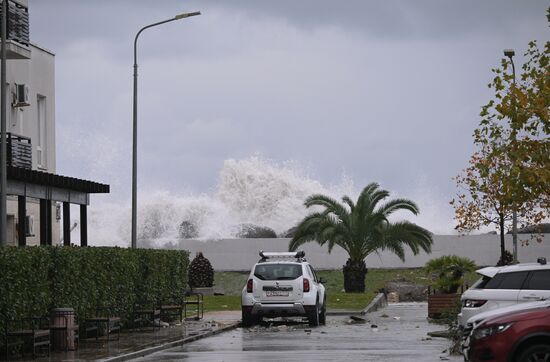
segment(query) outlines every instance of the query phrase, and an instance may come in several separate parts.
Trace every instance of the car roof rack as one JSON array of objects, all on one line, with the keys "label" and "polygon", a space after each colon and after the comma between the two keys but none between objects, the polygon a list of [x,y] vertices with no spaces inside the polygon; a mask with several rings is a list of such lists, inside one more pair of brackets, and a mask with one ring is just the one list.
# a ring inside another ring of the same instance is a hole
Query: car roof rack
[{"label": "car roof rack", "polygon": [[258,261],[261,262],[265,262],[269,259],[281,258],[282,259],[295,259],[300,262],[302,261],[306,261],[305,257],[305,253],[302,249],[301,251],[293,252],[268,252],[260,251],[258,255],[262,258]]}]

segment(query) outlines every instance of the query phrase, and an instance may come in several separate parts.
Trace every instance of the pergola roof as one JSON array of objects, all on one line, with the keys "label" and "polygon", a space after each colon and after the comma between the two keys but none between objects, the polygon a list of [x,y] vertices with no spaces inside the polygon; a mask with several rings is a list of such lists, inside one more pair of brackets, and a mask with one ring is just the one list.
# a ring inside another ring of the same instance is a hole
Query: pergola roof
[{"label": "pergola roof", "polygon": [[109,193],[110,189],[109,185],[81,179],[70,177],[34,170],[21,168],[12,166],[7,166],[7,178],[13,180],[29,183],[37,184],[71,190],[86,193]]}]

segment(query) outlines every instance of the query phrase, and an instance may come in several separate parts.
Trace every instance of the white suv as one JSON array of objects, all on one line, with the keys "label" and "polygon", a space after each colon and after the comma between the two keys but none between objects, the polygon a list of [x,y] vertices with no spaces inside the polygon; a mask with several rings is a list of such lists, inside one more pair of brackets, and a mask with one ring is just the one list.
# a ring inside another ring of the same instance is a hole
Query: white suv
[{"label": "white suv", "polygon": [[318,278],[313,268],[305,259],[304,251],[294,252],[266,252],[260,251],[261,260],[253,266],[246,284],[242,291],[242,326],[249,326],[259,323],[263,317],[271,317],[302,316],[307,317],[310,325],[315,326],[325,323],[326,301],[325,282],[324,278]]},{"label": "white suv", "polygon": [[461,313],[458,314],[459,323],[462,327],[466,326],[469,319],[477,314],[491,310],[519,303],[544,300],[550,297],[550,265],[546,265],[546,258],[539,258],[537,263],[529,263],[498,267],[487,267],[476,271],[483,277],[470,288],[461,297],[462,306]]}]

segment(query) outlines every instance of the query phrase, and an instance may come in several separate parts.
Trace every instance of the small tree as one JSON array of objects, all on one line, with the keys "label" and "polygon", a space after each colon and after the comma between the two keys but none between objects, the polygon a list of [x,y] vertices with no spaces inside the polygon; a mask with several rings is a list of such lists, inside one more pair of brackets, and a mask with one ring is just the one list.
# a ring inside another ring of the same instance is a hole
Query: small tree
[{"label": "small tree", "polygon": [[406,210],[417,216],[419,209],[415,203],[407,199],[394,199],[381,203],[389,196],[389,192],[379,188],[379,184],[371,183],[365,187],[355,203],[347,196],[343,196],[341,203],[325,195],[312,195],[305,200],[305,207],[320,207],[324,209],[319,212],[314,212],[304,218],[297,226],[293,237],[289,245],[289,250],[293,251],[305,243],[315,241],[321,245],[328,244],[329,254],[336,244],[348,252],[349,258],[343,267],[344,281],[345,292],[364,292],[367,269],[364,259],[369,255],[380,250],[389,250],[395,254],[404,262],[406,245],[416,255],[422,250],[428,253],[431,252],[432,234],[427,230],[409,221],[389,222],[390,215],[399,210]]},{"label": "small tree", "polygon": [[435,274],[437,278],[434,284],[434,288],[446,294],[453,294],[457,292],[459,287],[464,284],[464,275],[469,272],[474,271],[476,267],[474,262],[472,260],[454,255],[448,255],[447,256],[443,256],[431,260],[426,263],[425,269],[427,273],[433,275]]},{"label": "small tree", "polygon": [[212,266],[209,260],[205,258],[202,252],[198,252],[195,258],[191,262],[189,266],[188,279],[190,288],[212,287],[214,280],[214,271]]},{"label": "small tree", "polygon": [[[456,227],[461,232],[470,231],[493,223],[497,225],[501,235],[501,260],[505,257],[504,238],[507,223],[513,211],[516,211],[522,225],[538,224],[550,214],[550,42],[546,42],[543,50],[539,49],[536,42],[532,40],[525,55],[529,60],[523,65],[517,83],[511,68],[511,61],[503,58],[500,67],[492,70],[495,76],[489,87],[495,91],[494,99],[482,107],[480,125],[474,132],[474,144],[478,148],[470,160],[470,165],[455,180],[460,191],[451,203],[455,209]],[[550,22],[550,8],[547,18]]]}]

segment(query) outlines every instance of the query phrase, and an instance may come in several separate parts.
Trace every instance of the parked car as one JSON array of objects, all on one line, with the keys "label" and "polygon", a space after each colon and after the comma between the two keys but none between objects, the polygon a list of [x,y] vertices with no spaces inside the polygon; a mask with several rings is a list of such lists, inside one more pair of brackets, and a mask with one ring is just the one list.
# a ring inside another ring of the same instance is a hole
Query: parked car
[{"label": "parked car", "polygon": [[462,353],[466,358],[469,353],[471,332],[486,320],[506,315],[511,313],[531,310],[541,308],[550,307],[550,300],[545,300],[543,301],[529,302],[516,304],[483,312],[475,315],[468,320],[463,330]]},{"label": "parked car", "polygon": [[266,252],[260,251],[260,260],[252,268],[246,284],[242,291],[242,326],[249,326],[259,323],[263,317],[287,317],[298,316],[307,317],[310,326],[317,326],[325,323],[326,303],[325,282],[324,278],[318,278],[314,269],[306,260],[304,252]]},{"label": "parked car", "polygon": [[461,297],[462,308],[458,316],[460,326],[464,328],[470,318],[480,313],[499,308],[520,303],[544,300],[550,297],[550,265],[547,264],[545,258],[539,258],[537,263],[529,263],[498,267],[487,267],[477,271],[482,277],[470,288]]},{"label": "parked car", "polygon": [[466,359],[473,362],[483,361],[502,362],[525,362],[550,361],[550,306],[531,310],[508,313],[497,317],[487,319],[473,330],[470,339],[470,347]]}]

